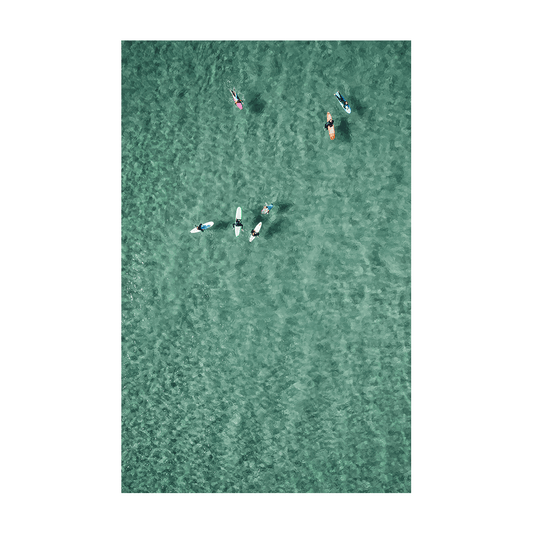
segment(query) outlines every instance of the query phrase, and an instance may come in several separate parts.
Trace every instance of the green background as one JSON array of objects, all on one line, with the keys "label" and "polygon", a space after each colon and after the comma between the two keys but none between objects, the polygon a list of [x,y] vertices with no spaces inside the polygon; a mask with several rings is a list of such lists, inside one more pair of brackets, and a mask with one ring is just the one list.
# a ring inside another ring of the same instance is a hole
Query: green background
[{"label": "green background", "polygon": [[[123,42],[122,48],[122,492],[411,492],[410,349],[410,158],[411,45],[407,42],[162,42]],[[245,230],[237,239],[232,229],[236,208],[242,207]],[[337,138],[332,142],[324,128],[327,110],[333,114]],[[351,116],[345,113],[333,95],[338,89],[352,106]],[[196,224],[212,220],[215,226],[201,234],[189,233]],[[229,89],[235,86],[245,106],[241,112],[233,103]],[[261,235],[249,244],[249,232],[263,220]],[[265,201],[275,205],[269,215],[259,215]]]},{"label": "green background", "polygon": [[[53,526],[57,531],[159,527],[236,530],[305,527],[314,531],[329,527],[371,527],[375,530],[441,531],[482,529],[486,531],[517,530],[525,516],[527,478],[521,475],[527,454],[524,415],[530,365],[526,335],[528,305],[519,300],[528,266],[524,236],[530,187],[524,157],[529,124],[518,104],[526,97],[526,28],[521,3],[511,2],[499,11],[479,2],[429,5],[425,2],[368,4],[345,8],[353,17],[418,15],[432,17],[433,170],[432,235],[433,278],[432,427],[432,513],[431,517],[106,517],[99,515],[99,26],[100,17],[195,16],[205,13],[168,2],[159,4],[94,2],[74,8],[69,1],[4,8],[5,123],[9,125],[4,164],[4,259],[4,429],[5,522],[14,532]],[[241,8],[245,16],[302,16],[302,4],[281,3]],[[305,6],[305,16],[334,17],[333,7]],[[228,16],[226,5],[209,8],[209,16]]]}]

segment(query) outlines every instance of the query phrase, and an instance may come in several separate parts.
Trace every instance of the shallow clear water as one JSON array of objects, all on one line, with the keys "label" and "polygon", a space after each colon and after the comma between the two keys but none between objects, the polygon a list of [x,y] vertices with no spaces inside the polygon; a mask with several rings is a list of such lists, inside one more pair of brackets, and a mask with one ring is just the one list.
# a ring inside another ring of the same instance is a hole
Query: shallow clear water
[{"label": "shallow clear water", "polygon": [[[409,42],[124,42],[122,54],[122,492],[410,492],[410,135],[411,63]],[[241,206],[244,232],[236,239],[232,226],[237,206]],[[324,127],[328,110],[335,121],[336,139],[331,141]],[[349,102],[353,113],[346,114],[333,95],[338,89]],[[214,227],[198,234],[189,233],[195,225],[214,220]],[[245,109],[237,110],[228,89],[236,87]],[[261,236],[249,243],[250,230],[262,220]],[[266,201],[275,205],[269,215],[259,214]]]}]

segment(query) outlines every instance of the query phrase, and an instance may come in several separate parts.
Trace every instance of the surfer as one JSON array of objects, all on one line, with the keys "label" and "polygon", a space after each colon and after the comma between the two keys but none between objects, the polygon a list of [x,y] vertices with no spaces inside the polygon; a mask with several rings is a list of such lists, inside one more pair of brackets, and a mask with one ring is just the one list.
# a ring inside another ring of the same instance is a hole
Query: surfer
[{"label": "surfer", "polygon": [[349,107],[348,103],[343,96],[339,94],[339,96],[338,98],[340,102],[343,106],[346,111],[347,109],[348,111]]},{"label": "surfer", "polygon": [[273,206],[272,204],[268,205],[266,203],[263,209],[262,208],[261,214],[267,214],[269,213]]},{"label": "surfer", "polygon": [[334,122],[334,120],[332,119],[325,124],[325,127],[326,131],[329,127],[333,126]]},{"label": "surfer", "polygon": [[196,229],[203,232],[204,231],[206,230],[202,229],[202,224],[201,224],[197,226]]},{"label": "surfer", "polygon": [[231,92],[234,98],[235,103],[242,103],[242,102],[235,91],[236,90],[231,90]]},{"label": "surfer", "polygon": [[233,228],[238,227],[244,228],[243,224],[242,223],[241,219],[236,219],[236,221],[237,222],[233,223]]},{"label": "surfer", "polygon": [[349,105],[347,100],[337,91],[335,94],[336,97],[341,105],[345,111],[349,114],[351,113],[351,109]]},{"label": "surfer", "polygon": [[251,234],[254,238],[255,237],[259,236],[259,232],[256,232],[254,228],[251,232]]}]

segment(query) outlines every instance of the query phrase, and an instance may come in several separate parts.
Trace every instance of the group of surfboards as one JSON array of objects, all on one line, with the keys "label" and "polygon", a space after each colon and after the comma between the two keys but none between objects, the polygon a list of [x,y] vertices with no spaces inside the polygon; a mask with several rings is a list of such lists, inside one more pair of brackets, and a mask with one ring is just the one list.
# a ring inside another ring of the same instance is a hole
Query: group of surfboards
[{"label": "group of surfboards", "polygon": [[[330,112],[327,112],[327,121],[324,128],[327,129],[331,140],[335,140],[335,135],[334,122]],[[241,207],[238,207],[236,213],[236,219],[233,225],[235,231],[235,235],[238,236],[242,227],[244,228],[241,218],[242,218],[242,212]],[[349,115],[351,113],[351,109],[348,103],[338,90],[335,95],[341,106]],[[203,224],[200,224],[191,230],[191,233],[196,233],[201,232],[213,226],[214,222],[211,221]],[[230,89],[235,105],[241,110],[243,109],[243,105],[235,89]],[[258,236],[262,226],[262,222],[259,222],[251,232],[249,239],[250,243]],[[268,214],[274,205],[271,204],[266,204],[261,211],[261,214]]]},{"label": "group of surfboards", "polygon": [[[233,225],[235,231],[235,235],[238,236],[241,229],[244,229],[244,225],[242,223],[242,211],[241,207],[238,207],[236,213],[236,219]],[[205,223],[197,226],[191,230],[191,233],[203,232],[204,230],[209,228],[213,226],[215,222],[212,221]],[[251,234],[249,238],[249,242],[251,242],[258,236],[262,226],[262,222],[259,222],[251,232]],[[261,211],[261,214],[268,214],[273,207],[273,204],[266,204]]]},{"label": "group of surfboards", "polygon": [[[238,236],[240,232],[241,228],[244,229],[241,218],[242,218],[242,211],[240,207],[238,207],[236,213],[236,221],[232,224],[235,231],[235,235]],[[258,236],[262,226],[262,222],[259,222],[251,232],[251,234],[249,238],[249,242],[251,242]],[[265,204],[261,211],[261,214],[268,214],[272,208],[274,204]]]}]

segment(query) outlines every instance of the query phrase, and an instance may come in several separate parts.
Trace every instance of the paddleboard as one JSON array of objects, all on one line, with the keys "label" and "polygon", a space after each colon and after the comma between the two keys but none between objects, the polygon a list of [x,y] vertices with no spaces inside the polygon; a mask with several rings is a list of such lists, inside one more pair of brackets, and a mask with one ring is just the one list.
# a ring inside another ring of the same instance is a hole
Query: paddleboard
[{"label": "paddleboard", "polygon": [[351,109],[342,95],[337,91],[335,94],[339,102],[339,103],[348,114],[352,113],[351,112]]},{"label": "paddleboard", "polygon": [[[236,221],[239,220],[241,220],[242,214],[241,207],[238,207],[236,213]],[[240,232],[241,228],[241,226],[239,226],[235,225],[235,235],[238,236]]]},{"label": "paddleboard", "polygon": [[[210,221],[212,222],[208,222],[201,225],[201,228],[204,230],[213,226],[214,224],[214,222]],[[196,228],[198,227],[196,227],[189,232],[194,233],[200,232],[202,231]]]},{"label": "paddleboard", "polygon": [[[258,223],[254,229],[254,231],[258,233],[260,231],[262,224],[262,222]],[[252,234],[251,233],[249,240],[249,242],[252,242],[256,237]]]},{"label": "paddleboard", "polygon": [[273,207],[273,204],[269,204],[271,205],[267,205],[261,210],[261,214],[268,214]]},{"label": "paddleboard", "polygon": [[234,102],[238,108],[242,110],[243,108],[242,103],[237,101],[239,100],[239,98],[235,90],[235,89],[229,91],[231,92]]},{"label": "paddleboard", "polygon": [[[334,140],[335,138],[335,129],[333,125],[328,127],[328,132],[331,140]],[[327,122],[331,121],[332,119],[331,113],[327,112]]]}]

